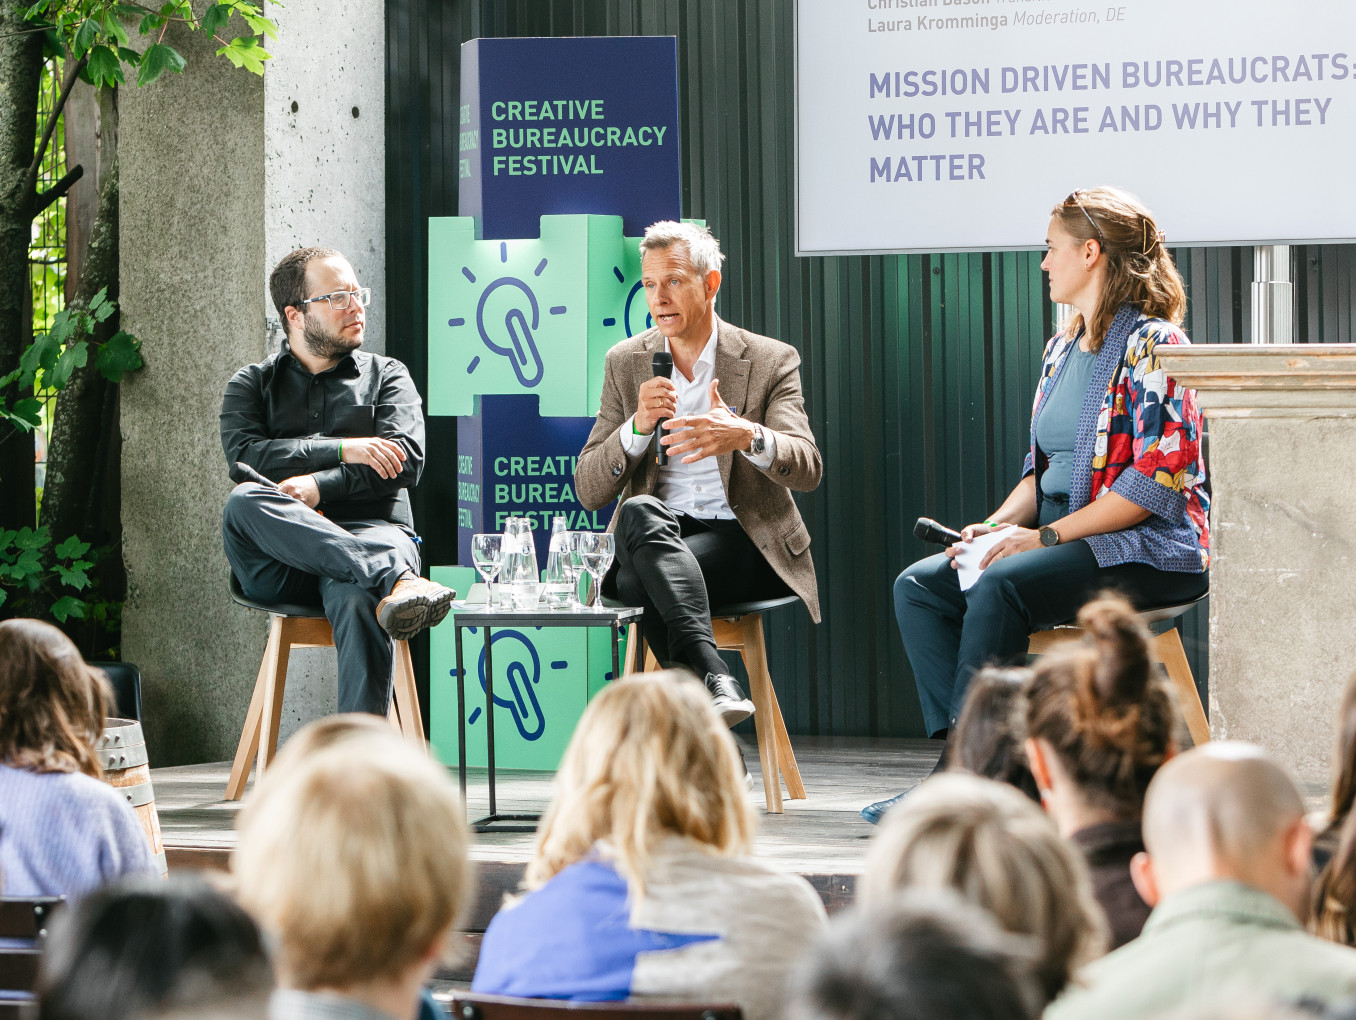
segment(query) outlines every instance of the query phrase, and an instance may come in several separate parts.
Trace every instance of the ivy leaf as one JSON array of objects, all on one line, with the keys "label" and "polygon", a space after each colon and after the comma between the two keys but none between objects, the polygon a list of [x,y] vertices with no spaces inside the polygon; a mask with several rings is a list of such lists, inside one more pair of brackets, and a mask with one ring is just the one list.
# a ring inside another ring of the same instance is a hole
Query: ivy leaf
[{"label": "ivy leaf", "polygon": [[109,382],[119,383],[125,374],[143,368],[144,362],[140,353],[141,342],[130,334],[120,331],[100,347],[96,359],[96,368]]},{"label": "ivy leaf", "polygon": [[18,401],[9,409],[0,408],[0,415],[26,431],[31,431],[40,426],[42,402],[36,398],[29,397]]},{"label": "ivy leaf", "polygon": [[276,27],[273,21],[258,14],[252,14],[243,9],[238,11],[257,36],[265,36],[272,39],[277,39]]},{"label": "ivy leaf", "polygon": [[88,314],[97,322],[101,322],[107,319],[116,309],[116,305],[107,298],[107,286],[99,290],[91,300],[87,309]]},{"label": "ivy leaf", "polygon": [[106,10],[102,25],[103,31],[107,36],[111,36],[119,45],[126,46],[130,40],[128,34],[119,17],[109,17]]},{"label": "ivy leaf", "polygon": [[14,563],[11,573],[16,578],[26,582],[30,588],[36,588],[42,572],[41,550],[29,549],[21,553]]},{"label": "ivy leaf", "polygon": [[50,536],[45,527],[31,528],[25,527],[20,529],[15,536],[14,543],[21,550],[30,550],[41,549],[49,542]]},{"label": "ivy leaf", "polygon": [[61,598],[54,603],[51,610],[52,614],[59,622],[64,623],[69,617],[73,616],[79,619],[84,619],[86,604],[82,599],[67,595]]},{"label": "ivy leaf", "polygon": [[86,18],[77,30],[71,43],[72,55],[78,58],[86,53],[99,37],[99,24],[92,18]]},{"label": "ivy leaf", "polygon": [[142,54],[137,80],[138,87],[147,85],[155,81],[166,71],[181,72],[186,63],[183,57],[172,47],[167,44],[157,43],[148,47]]},{"label": "ivy leaf", "polygon": [[271,59],[271,55],[260,47],[258,39],[253,36],[235,38],[226,46],[222,47],[215,52],[219,56],[225,56],[236,68],[243,68],[253,73],[263,75],[263,60]]},{"label": "ivy leaf", "polygon": [[86,70],[93,85],[101,87],[125,83],[125,79],[118,54],[110,46],[100,45],[92,48],[89,52],[89,58]]},{"label": "ivy leaf", "polygon": [[46,386],[58,390],[64,389],[75,369],[86,366],[88,359],[88,343],[82,340],[72,344],[63,351],[53,370],[44,374],[44,382]]},{"label": "ivy leaf", "polygon": [[84,569],[67,568],[57,564],[54,569],[63,583],[78,590],[82,590],[89,586],[89,579]]},{"label": "ivy leaf", "polygon": [[[55,547],[55,553],[61,558],[67,560],[74,560],[84,555],[90,549],[90,543],[81,541],[76,535],[72,535]],[[86,568],[92,564],[86,563]]]},{"label": "ivy leaf", "polygon": [[231,10],[228,4],[218,3],[213,3],[204,10],[201,22],[201,28],[209,36],[214,35],[225,26],[230,16]]},{"label": "ivy leaf", "polygon": [[24,387],[31,385],[39,370],[48,371],[55,365],[61,349],[60,341],[55,335],[55,329],[46,333],[39,334],[21,356],[19,365],[20,373],[19,384]]}]

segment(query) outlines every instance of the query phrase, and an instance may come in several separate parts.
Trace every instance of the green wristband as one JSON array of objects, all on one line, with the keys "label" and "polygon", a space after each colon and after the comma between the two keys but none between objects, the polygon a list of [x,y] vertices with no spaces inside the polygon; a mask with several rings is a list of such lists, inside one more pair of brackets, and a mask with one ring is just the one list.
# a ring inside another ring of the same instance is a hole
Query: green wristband
[{"label": "green wristband", "polygon": [[343,443],[341,438],[339,441],[339,460],[341,464],[343,461]]},{"label": "green wristband", "polygon": [[640,432],[637,427],[633,416],[632,420],[632,424],[633,434],[639,436],[648,435],[648,434]]},{"label": "green wristband", "polygon": [[991,520],[985,520],[983,523],[984,525],[992,528],[1000,526],[1000,522],[998,522]]}]

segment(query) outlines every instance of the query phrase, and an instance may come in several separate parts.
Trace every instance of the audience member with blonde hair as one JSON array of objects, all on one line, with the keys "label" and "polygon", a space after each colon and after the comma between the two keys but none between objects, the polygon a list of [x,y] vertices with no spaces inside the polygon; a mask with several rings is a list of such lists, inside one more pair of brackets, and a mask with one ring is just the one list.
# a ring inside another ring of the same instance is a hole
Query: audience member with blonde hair
[{"label": "audience member with blonde hair", "polygon": [[118,792],[101,781],[103,772],[93,747],[102,730],[111,695],[105,675],[85,664],[73,642],[54,626],[31,618],[0,621],[0,892],[9,897],[53,895],[77,896],[122,875],[155,873],[151,847],[131,807]]},{"label": "audience member with blonde hair", "polygon": [[274,1020],[386,1016],[406,1020],[416,1015],[424,982],[447,949],[455,924],[471,897],[464,811],[453,784],[441,766],[404,742],[385,721],[371,716],[342,714],[304,727],[286,746],[247,801],[239,819],[239,843],[231,861],[240,900],[274,939],[279,986],[270,1012]]},{"label": "audience member with blonde hair", "polygon": [[1144,849],[1140,820],[1144,794],[1156,771],[1174,751],[1175,700],[1149,658],[1149,635],[1129,603],[1119,596],[1105,595],[1085,604],[1076,618],[1087,637],[1040,658],[1028,687],[1026,717],[1027,755],[1044,804],[1062,835],[1081,850],[1089,865],[1095,894],[1107,915],[1114,949],[1139,936],[1150,910],[1130,880],[1130,861]]},{"label": "audience member with blonde hair", "polygon": [[1045,1001],[1051,1000],[1067,985],[1078,968],[1105,951],[1105,922],[1093,897],[1085,865],[1077,853],[1061,841],[1052,823],[1033,802],[1009,785],[959,773],[946,773],[925,781],[887,815],[870,850],[857,900],[871,909],[888,902],[898,890],[948,888],[991,913],[1005,931],[1034,937],[1040,947],[1037,971]]},{"label": "audience member with blonde hair", "polygon": [[1304,998],[1329,1001],[1356,995],[1356,951],[1308,935],[1301,926],[1309,891],[1311,836],[1301,794],[1290,775],[1256,746],[1234,742],[1212,742],[1167,761],[1151,781],[1144,801],[1143,828],[1147,852],[1135,858],[1131,868],[1137,887],[1154,909],[1140,937],[1087,968],[1081,976],[1084,987],[1070,991],[1047,1010],[1047,1020],[1093,1017],[1104,1020],[1157,1017],[1173,1009],[1198,1007],[1245,998],[1289,1003]]},{"label": "audience member with blonde hair", "polygon": [[735,745],[703,686],[687,673],[668,671],[633,676],[611,683],[588,705],[557,773],[555,797],[539,828],[536,852],[525,873],[526,894],[500,911],[486,931],[472,988],[477,992],[594,1001],[661,995],[738,1003],[749,1020],[778,1017],[794,964],[826,918],[822,903],[805,880],[775,872],[749,858],[753,825]]}]

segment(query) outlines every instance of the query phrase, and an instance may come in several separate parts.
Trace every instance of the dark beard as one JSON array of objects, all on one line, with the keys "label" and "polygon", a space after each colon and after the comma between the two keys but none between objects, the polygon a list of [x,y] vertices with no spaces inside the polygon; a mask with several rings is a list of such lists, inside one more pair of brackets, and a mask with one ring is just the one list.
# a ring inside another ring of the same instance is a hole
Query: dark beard
[{"label": "dark beard", "polygon": [[309,353],[318,358],[329,360],[337,360],[360,346],[362,342],[362,333],[354,340],[345,339],[341,334],[327,331],[324,325],[307,317],[303,328],[303,341]]}]

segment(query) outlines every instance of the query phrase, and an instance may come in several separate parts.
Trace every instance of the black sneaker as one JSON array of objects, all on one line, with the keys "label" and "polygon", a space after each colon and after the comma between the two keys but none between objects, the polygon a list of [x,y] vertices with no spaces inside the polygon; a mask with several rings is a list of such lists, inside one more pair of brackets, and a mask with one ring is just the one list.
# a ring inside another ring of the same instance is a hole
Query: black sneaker
[{"label": "black sneaker", "polygon": [[711,695],[715,706],[727,726],[731,727],[753,715],[755,710],[752,702],[746,697],[736,681],[732,676],[725,674],[707,673],[704,680],[706,688]]}]

